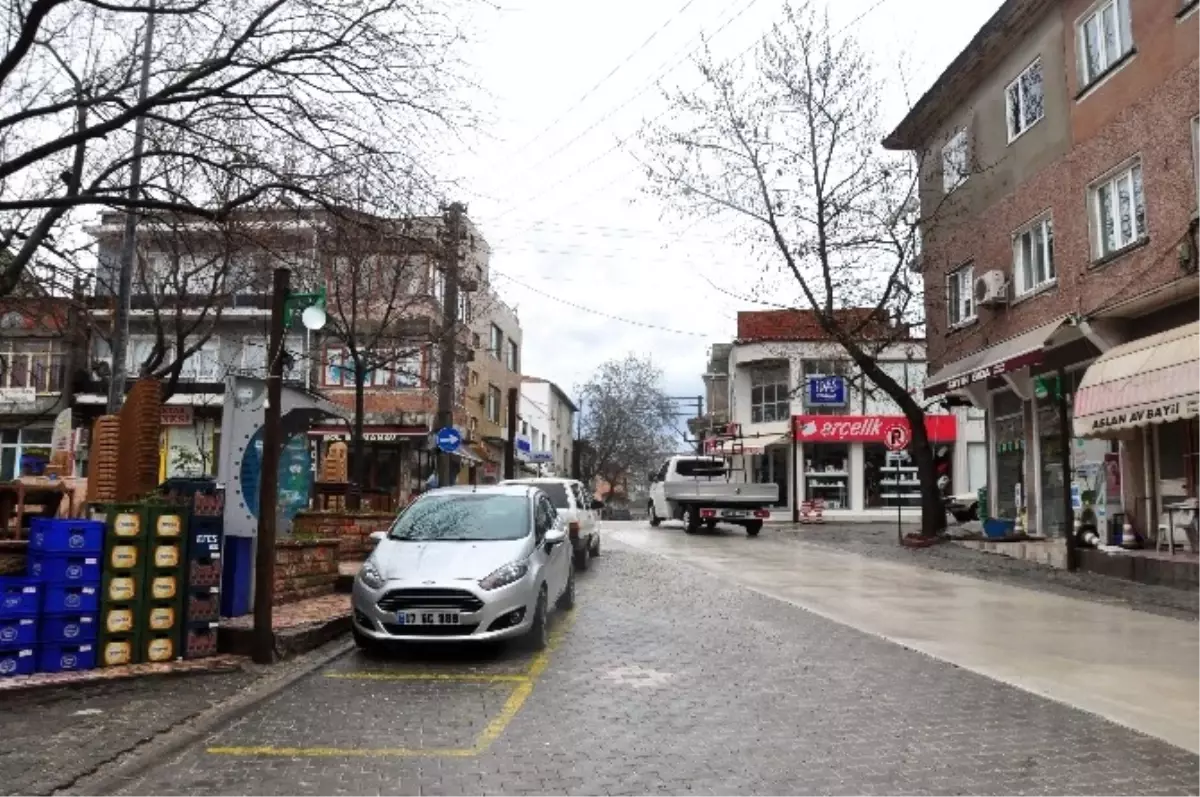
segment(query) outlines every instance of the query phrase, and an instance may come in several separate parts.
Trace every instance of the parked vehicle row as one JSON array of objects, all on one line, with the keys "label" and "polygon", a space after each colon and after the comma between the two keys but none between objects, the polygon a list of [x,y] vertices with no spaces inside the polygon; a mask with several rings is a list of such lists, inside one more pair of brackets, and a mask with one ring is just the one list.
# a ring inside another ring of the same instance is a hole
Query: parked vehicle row
[{"label": "parked vehicle row", "polygon": [[532,479],[487,486],[459,486],[430,490],[403,509],[387,532],[375,532],[376,547],[355,578],[352,597],[354,641],[363,649],[388,642],[481,641],[522,638],[534,649],[543,649],[548,641],[548,614],[556,608],[569,609],[576,603],[575,578],[601,550],[598,512],[578,481],[562,479]]}]

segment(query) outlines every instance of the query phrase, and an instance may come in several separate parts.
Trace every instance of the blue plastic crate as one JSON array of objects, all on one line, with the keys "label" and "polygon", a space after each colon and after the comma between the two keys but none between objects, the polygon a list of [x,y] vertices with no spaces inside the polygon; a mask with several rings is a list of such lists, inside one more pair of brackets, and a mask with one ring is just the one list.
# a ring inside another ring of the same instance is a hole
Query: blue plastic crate
[{"label": "blue plastic crate", "polygon": [[94,613],[99,610],[100,602],[100,584],[55,584],[44,586],[43,591],[42,612],[46,614],[79,613]]},{"label": "blue plastic crate", "polygon": [[61,554],[30,554],[28,561],[28,571],[30,577],[42,580],[48,584],[77,583],[81,584],[99,582],[102,574],[101,565],[101,555],[95,554],[65,555]]},{"label": "blue plastic crate", "polygon": [[0,619],[0,648],[12,648],[34,644],[37,640],[38,632],[38,619],[31,617]]},{"label": "blue plastic crate", "polygon": [[35,616],[39,613],[41,595],[43,587],[39,581],[24,577],[0,576],[0,618]]},{"label": "blue plastic crate", "polygon": [[103,522],[79,519],[36,518],[31,521],[29,541],[29,552],[76,554],[102,552],[104,546],[105,526]]},{"label": "blue plastic crate", "polygon": [[97,614],[64,614],[43,616],[41,623],[40,641],[44,643],[51,643],[74,644],[96,640],[98,623]]},{"label": "blue plastic crate", "polygon": [[39,658],[39,671],[47,673],[86,670],[94,669],[96,665],[96,646],[92,643],[82,643],[80,644],[45,644],[41,646]]},{"label": "blue plastic crate", "polygon": [[20,647],[22,648],[0,649],[0,677],[24,675],[29,675],[36,671],[37,659],[35,655],[35,650],[32,646]]}]

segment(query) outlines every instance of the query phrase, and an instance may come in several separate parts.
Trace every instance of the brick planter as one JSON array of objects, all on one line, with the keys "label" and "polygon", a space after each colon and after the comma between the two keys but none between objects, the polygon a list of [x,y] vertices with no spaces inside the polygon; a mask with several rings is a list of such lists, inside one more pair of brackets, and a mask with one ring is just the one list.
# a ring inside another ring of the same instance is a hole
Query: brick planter
[{"label": "brick planter", "polygon": [[374,548],[374,544],[370,539],[371,532],[388,530],[395,517],[395,513],[328,511],[302,511],[293,518],[293,534],[299,538],[337,539],[338,543],[337,561],[364,561]]},{"label": "brick planter", "polygon": [[24,540],[0,540],[0,576],[21,575],[26,574],[26,563],[28,542]]},{"label": "brick planter", "polygon": [[332,594],[338,575],[338,562],[337,555],[339,544],[338,539],[322,539],[286,540],[277,542],[274,593],[274,603],[281,604]]}]

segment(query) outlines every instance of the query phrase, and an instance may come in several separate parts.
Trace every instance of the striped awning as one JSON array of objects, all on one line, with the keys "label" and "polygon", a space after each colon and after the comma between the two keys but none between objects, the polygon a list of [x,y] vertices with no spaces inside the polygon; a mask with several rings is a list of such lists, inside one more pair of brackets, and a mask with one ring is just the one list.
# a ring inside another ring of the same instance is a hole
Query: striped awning
[{"label": "striped awning", "polygon": [[1083,438],[1113,436],[1124,431],[1153,424],[1193,418],[1200,415],[1200,322],[1195,322],[1174,329],[1117,346],[1105,353],[1088,368],[1075,397],[1073,425],[1075,436]]}]

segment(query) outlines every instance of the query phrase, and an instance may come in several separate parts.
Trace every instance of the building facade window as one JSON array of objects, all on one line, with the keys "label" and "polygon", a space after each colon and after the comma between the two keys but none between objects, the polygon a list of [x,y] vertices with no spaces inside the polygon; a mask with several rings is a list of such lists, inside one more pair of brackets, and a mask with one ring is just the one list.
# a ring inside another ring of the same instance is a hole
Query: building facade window
[{"label": "building facade window", "polygon": [[486,399],[486,410],[488,420],[493,423],[499,423],[501,414],[501,394],[500,390],[497,386],[489,384]]},{"label": "building facade window", "polygon": [[764,368],[756,368],[751,371],[751,423],[768,423],[787,420],[790,416],[790,398],[789,367],[785,364],[779,366]]},{"label": "building facade window", "polygon": [[962,325],[975,319],[975,310],[973,298],[973,285],[974,281],[973,264],[969,264],[952,271],[947,277],[947,294],[948,320],[951,327]]},{"label": "building facade window", "polygon": [[1053,254],[1053,230],[1051,217],[1046,217],[1033,223],[1013,236],[1014,275],[1017,295],[1024,295],[1054,283],[1056,278]]},{"label": "building facade window", "polygon": [[952,192],[965,182],[969,174],[969,142],[966,130],[960,130],[949,140],[942,150],[943,186],[946,193]]},{"label": "building facade window", "polygon": [[55,341],[20,341],[10,340],[0,344],[0,388],[32,388],[38,393],[57,393],[62,391],[65,374],[65,354]]},{"label": "building facade window", "polygon": [[1008,132],[1008,138],[1011,142],[1044,117],[1044,86],[1040,57],[1027,67],[1006,89],[1006,97]]},{"label": "building facade window", "polygon": [[1077,36],[1081,87],[1089,86],[1102,76],[1133,49],[1133,41],[1129,0],[1104,0],[1099,2],[1080,20]]},{"label": "building facade window", "polygon": [[510,372],[516,373],[519,369],[519,349],[517,343],[510,339],[505,347],[505,365]]},{"label": "building facade window", "polygon": [[1099,259],[1136,243],[1147,235],[1146,214],[1143,190],[1141,165],[1138,161],[1093,185],[1089,191],[1095,256]]},{"label": "building facade window", "polygon": [[501,329],[493,323],[490,327],[489,347],[488,351],[491,356],[497,359],[501,359],[501,352],[503,345],[503,334]]},{"label": "building facade window", "polygon": [[1200,193],[1200,116],[1192,118],[1190,125],[1191,131],[1192,152],[1193,158],[1193,168],[1194,188]]},{"label": "building facade window", "polygon": [[34,476],[43,474],[51,454],[50,447],[52,432],[51,428],[23,428],[0,430],[0,480],[10,481],[22,476]]}]

